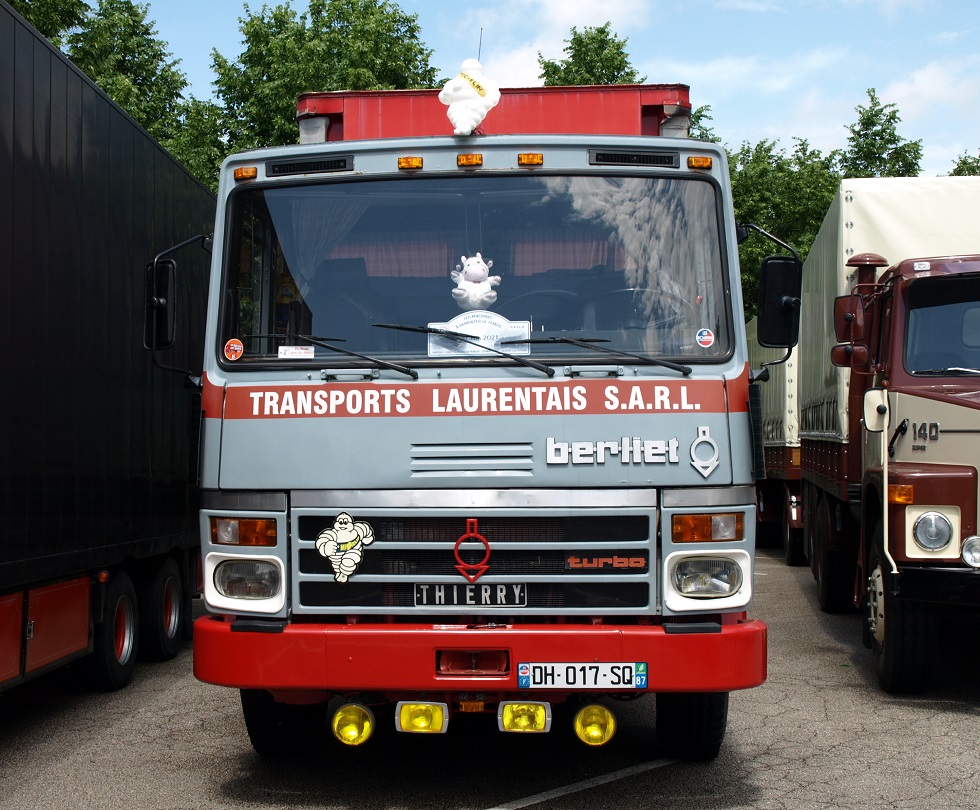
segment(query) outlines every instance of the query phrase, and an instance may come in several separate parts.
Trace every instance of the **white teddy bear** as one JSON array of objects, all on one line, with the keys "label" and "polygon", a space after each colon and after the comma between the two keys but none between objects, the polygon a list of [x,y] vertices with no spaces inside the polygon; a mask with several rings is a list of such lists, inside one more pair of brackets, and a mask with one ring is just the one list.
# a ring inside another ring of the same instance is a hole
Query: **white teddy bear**
[{"label": "white teddy bear", "polygon": [[461,256],[462,265],[457,265],[455,270],[449,273],[458,286],[452,290],[452,295],[461,309],[468,310],[478,310],[485,309],[497,299],[497,294],[491,287],[499,285],[501,280],[500,276],[490,276],[489,271],[493,264],[492,260],[485,263],[479,251],[472,257]]},{"label": "white teddy bear", "polygon": [[483,75],[483,68],[477,59],[468,59],[463,62],[458,76],[446,82],[438,97],[442,103],[448,105],[447,115],[454,127],[454,134],[462,136],[470,135],[482,122],[489,111],[499,102],[501,94],[498,86]]}]

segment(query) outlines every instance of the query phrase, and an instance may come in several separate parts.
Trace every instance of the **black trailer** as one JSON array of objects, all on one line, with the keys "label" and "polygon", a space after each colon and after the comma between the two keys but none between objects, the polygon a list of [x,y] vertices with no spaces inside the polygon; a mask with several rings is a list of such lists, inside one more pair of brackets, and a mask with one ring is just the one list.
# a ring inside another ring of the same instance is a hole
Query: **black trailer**
[{"label": "black trailer", "polygon": [[[91,662],[105,685],[116,688],[128,682],[137,653],[163,659],[174,656],[189,628],[190,599],[198,591],[196,469],[199,402],[183,377],[157,368],[144,350],[144,264],[162,248],[213,228],[214,196],[5,2],[0,0],[0,305],[4,350],[0,356],[0,516],[0,690],[94,652]],[[167,364],[192,371],[200,368],[207,288],[208,254],[192,249],[182,261],[177,313],[181,342],[158,357]]]}]

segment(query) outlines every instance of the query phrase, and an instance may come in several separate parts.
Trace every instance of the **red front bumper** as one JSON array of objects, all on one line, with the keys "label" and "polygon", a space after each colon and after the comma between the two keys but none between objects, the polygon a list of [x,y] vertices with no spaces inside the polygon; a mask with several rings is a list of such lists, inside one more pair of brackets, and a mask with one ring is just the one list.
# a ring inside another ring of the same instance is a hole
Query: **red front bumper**
[{"label": "red front bumper", "polygon": [[[260,688],[274,690],[377,691],[517,691],[517,667],[518,663],[555,662],[647,662],[649,691],[723,692],[759,686],[766,678],[767,627],[757,619],[720,627],[720,632],[667,633],[661,626],[520,625],[492,628],[413,624],[331,625],[288,624],[281,633],[232,632],[232,624],[207,615],[196,620],[194,631],[194,675],[204,682],[238,688]],[[441,674],[436,671],[440,651],[447,650],[506,650],[510,664],[509,673],[489,675]]]}]

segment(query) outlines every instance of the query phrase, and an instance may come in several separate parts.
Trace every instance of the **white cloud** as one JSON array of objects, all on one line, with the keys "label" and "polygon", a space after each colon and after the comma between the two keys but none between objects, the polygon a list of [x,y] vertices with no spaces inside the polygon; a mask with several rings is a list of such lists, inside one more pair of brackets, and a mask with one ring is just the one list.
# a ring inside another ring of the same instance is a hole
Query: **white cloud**
[{"label": "white cloud", "polygon": [[900,136],[908,140],[923,140],[922,174],[931,176],[948,173],[957,157],[965,152],[975,155],[980,143],[980,55],[953,60],[933,61],[914,71],[907,77],[893,82],[882,88],[879,96],[884,103],[894,103],[902,120],[898,130]]},{"label": "white cloud", "polygon": [[967,37],[970,31],[947,31],[937,33],[929,38],[931,42],[940,45],[950,45]]}]

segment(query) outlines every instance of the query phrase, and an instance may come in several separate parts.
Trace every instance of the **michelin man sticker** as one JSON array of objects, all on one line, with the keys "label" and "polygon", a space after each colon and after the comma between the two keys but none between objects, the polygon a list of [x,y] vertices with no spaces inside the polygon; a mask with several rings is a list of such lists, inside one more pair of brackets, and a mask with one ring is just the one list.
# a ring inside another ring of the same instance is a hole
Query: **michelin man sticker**
[{"label": "michelin man sticker", "polygon": [[374,533],[372,528],[367,522],[355,521],[347,512],[342,512],[336,516],[332,528],[325,529],[317,536],[316,547],[319,554],[329,560],[334,571],[334,581],[341,583],[346,582],[356,571],[363,558],[363,547],[374,542]]}]

